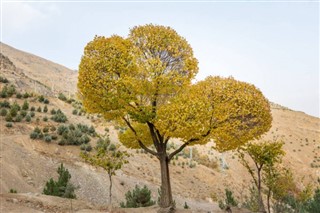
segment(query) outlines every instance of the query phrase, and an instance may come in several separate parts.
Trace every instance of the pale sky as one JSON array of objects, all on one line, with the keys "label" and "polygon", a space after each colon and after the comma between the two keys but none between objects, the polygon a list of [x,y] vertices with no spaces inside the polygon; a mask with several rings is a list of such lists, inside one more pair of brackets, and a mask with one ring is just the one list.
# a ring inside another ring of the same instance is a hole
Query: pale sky
[{"label": "pale sky", "polygon": [[195,56],[199,62],[199,73],[196,79],[200,80],[210,75],[231,76],[239,80],[251,83],[257,86],[269,100],[295,110],[302,111],[310,115],[319,117],[319,7],[319,1],[230,1],[174,2],[162,1],[152,2],[68,1],[12,1],[1,0],[1,41],[18,49],[29,52],[65,66],[71,69],[77,70],[85,45],[97,35],[109,36],[116,34],[123,36],[127,36],[131,27],[150,23],[172,27],[182,36],[186,38],[193,49]]}]

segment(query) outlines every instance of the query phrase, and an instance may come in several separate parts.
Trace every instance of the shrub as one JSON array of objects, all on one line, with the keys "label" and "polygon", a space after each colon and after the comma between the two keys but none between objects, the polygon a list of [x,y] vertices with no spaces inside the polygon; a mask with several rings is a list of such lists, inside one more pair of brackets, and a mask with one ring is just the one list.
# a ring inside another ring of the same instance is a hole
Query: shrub
[{"label": "shrub", "polygon": [[91,145],[89,144],[81,144],[80,147],[81,150],[90,152],[92,149]]},{"label": "shrub", "polygon": [[18,112],[16,108],[11,108],[9,112],[9,114],[13,117],[17,116]]},{"label": "shrub", "polygon": [[40,105],[37,110],[38,112],[42,112],[42,109]]},{"label": "shrub", "polygon": [[51,133],[52,132],[56,131],[56,127],[55,126],[51,126],[50,129]]},{"label": "shrub", "polygon": [[10,85],[7,90],[7,94],[9,98],[10,97],[17,92],[16,91],[16,90],[14,85]]},{"label": "shrub", "polygon": [[189,209],[190,208],[187,204],[187,202],[185,202],[184,205],[184,209]]},{"label": "shrub", "polygon": [[9,193],[17,193],[17,190],[15,189],[10,189]]},{"label": "shrub", "polygon": [[116,146],[114,144],[110,144],[109,149],[109,151],[115,151],[116,150]]},{"label": "shrub", "polygon": [[23,118],[27,115],[27,111],[23,110],[21,112],[20,110],[20,114]]},{"label": "shrub", "polygon": [[51,119],[55,121],[56,122],[61,123],[65,123],[67,120],[67,118],[65,114],[60,110],[58,110],[56,114],[51,117]]},{"label": "shrub", "polygon": [[35,112],[31,111],[30,114],[31,117],[34,117],[35,116]]},{"label": "shrub", "polygon": [[2,116],[6,116],[7,115],[7,111],[4,107],[2,110],[1,108],[0,115]]},{"label": "shrub", "polygon": [[135,208],[151,206],[155,204],[155,200],[154,202],[151,198],[151,191],[145,186],[142,188],[141,188],[136,185],[134,190],[131,192],[132,191],[128,191],[125,195],[126,203],[122,202],[120,204],[121,207],[124,208]]},{"label": "shrub", "polygon": [[44,127],[42,131],[45,133],[47,133],[49,131],[49,127]]},{"label": "shrub", "polygon": [[9,122],[13,122],[13,119],[10,113],[6,115],[5,120],[5,121]]},{"label": "shrub", "polygon": [[28,110],[29,109],[29,105],[28,101],[25,100],[22,106],[22,110]]},{"label": "shrub", "polygon": [[30,109],[30,111],[35,111],[35,107],[33,105]]},{"label": "shrub", "polygon": [[52,139],[51,135],[47,135],[44,137],[44,141],[47,142],[51,142],[52,140]]},{"label": "shrub", "polygon": [[27,99],[27,98],[31,96],[26,92],[23,94],[23,98]]},{"label": "shrub", "polygon": [[40,95],[38,98],[39,103],[40,102],[44,102],[45,99],[43,95]]},{"label": "shrub", "polygon": [[16,93],[16,98],[21,99],[22,98],[22,94],[20,93]]},{"label": "shrub", "polygon": [[30,138],[33,139],[37,139],[38,137],[38,133],[33,131],[33,132],[30,133]]},{"label": "shrub", "polygon": [[99,138],[101,139],[98,139],[96,147],[97,151],[98,150],[102,148],[102,149],[107,150],[108,147],[110,143],[110,139],[109,138],[103,139]]},{"label": "shrub", "polygon": [[60,136],[61,135],[65,132],[68,132],[69,131],[67,126],[63,125],[60,125],[57,130],[57,132]]},{"label": "shrub", "polygon": [[48,108],[47,105],[45,105],[43,111],[43,112],[47,113],[48,112]]},{"label": "shrub", "polygon": [[63,101],[67,101],[67,100],[66,96],[62,93],[59,93],[58,98]]},{"label": "shrub", "polygon": [[43,191],[44,194],[49,195],[67,198],[75,199],[76,197],[75,192],[74,194],[75,188],[70,182],[69,182],[71,178],[71,175],[68,170],[63,167],[63,164],[61,164],[57,171],[58,175],[59,173],[58,181],[54,181],[52,178],[48,181],[47,182],[45,187]]},{"label": "shrub", "polygon": [[46,115],[44,118],[43,116],[43,121],[47,122],[48,121],[48,117]]},{"label": "shrub", "polygon": [[56,114],[56,110],[54,109],[53,109],[49,112],[53,115]]},{"label": "shrub", "polygon": [[73,115],[77,115],[78,112],[75,108],[72,112]]},{"label": "shrub", "polygon": [[49,104],[49,100],[48,99],[44,99],[44,101],[42,101],[46,104]]},{"label": "shrub", "polygon": [[82,144],[86,144],[90,142],[90,138],[86,135],[82,135],[84,136],[81,136],[80,143]]},{"label": "shrub", "polygon": [[8,101],[4,100],[3,103],[2,101],[0,107],[9,108],[10,108],[10,103]]},{"label": "shrub", "polygon": [[0,76],[0,82],[4,83],[8,83],[9,82],[7,78]]},{"label": "shrub", "polygon": [[7,92],[8,91],[3,88],[0,93],[0,97],[2,98],[6,98],[8,96]]},{"label": "shrub", "polygon": [[21,122],[23,118],[21,115],[17,115],[19,116],[16,116],[15,121],[16,122]]},{"label": "shrub", "polygon": [[29,115],[28,114],[25,118],[25,119],[27,122],[31,122],[31,116]]},{"label": "shrub", "polygon": [[51,136],[52,138],[52,140],[57,140],[58,136],[55,134]]},{"label": "shrub", "polygon": [[230,207],[234,206],[233,207],[238,205],[238,203],[234,197],[232,191],[228,190],[230,189],[225,189],[225,193],[226,197],[224,201],[219,200],[219,207],[222,209],[227,209],[225,208]]},{"label": "shrub", "polygon": [[66,140],[62,138],[58,143],[58,145],[62,146],[65,145],[66,145]]},{"label": "shrub", "polygon": [[7,122],[5,126],[9,128],[10,128],[14,125],[10,122],[8,122],[8,124]]}]

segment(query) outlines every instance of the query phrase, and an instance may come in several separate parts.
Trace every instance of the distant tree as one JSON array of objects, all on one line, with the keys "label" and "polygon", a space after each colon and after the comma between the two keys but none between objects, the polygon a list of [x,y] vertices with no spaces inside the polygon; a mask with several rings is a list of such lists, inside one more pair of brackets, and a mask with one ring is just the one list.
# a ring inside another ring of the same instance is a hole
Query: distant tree
[{"label": "distant tree", "polygon": [[48,112],[48,108],[47,105],[45,105],[43,111],[43,112],[47,113],[45,112]]},{"label": "distant tree", "polygon": [[44,187],[43,193],[47,195],[57,196],[67,198],[75,199],[76,197],[75,192],[74,194],[75,188],[70,182],[71,176],[71,175],[68,170],[68,169],[65,168],[62,163],[58,169],[57,172],[59,175],[58,179],[59,180],[55,181],[51,178],[46,184],[45,189]]},{"label": "distant tree", "polygon": [[[216,148],[220,151],[232,150],[244,144],[250,140],[258,138],[270,128],[272,119],[268,100],[264,98],[261,92],[252,85],[229,78],[211,77],[192,85],[191,81],[198,72],[197,61],[188,42],[171,28],[152,24],[132,28],[128,38],[123,38],[115,35],[108,38],[102,37],[96,37],[86,45],[79,69],[78,86],[84,107],[88,112],[102,114],[107,120],[115,120],[128,127],[120,137],[121,142],[128,147],[137,149],[142,148],[148,153],[156,156],[160,163],[161,173],[161,199],[160,206],[163,211],[174,209],[169,172],[169,161],[187,146],[206,143],[212,139],[216,141]],[[180,138],[183,144],[170,153],[166,150],[167,144],[171,138]],[[154,146],[155,151],[149,147]]]},{"label": "distant tree", "polygon": [[[262,197],[262,175],[266,168],[270,168],[276,164],[281,162],[282,158],[285,154],[282,148],[284,143],[280,141],[270,142],[272,141],[264,141],[256,143],[250,143],[238,150],[240,163],[243,164],[250,174],[258,191],[259,199],[259,212],[266,212]],[[254,164],[252,167],[249,160],[250,158]]]},{"label": "distant tree", "polygon": [[29,108],[29,104],[27,100],[25,100],[22,106],[23,111],[24,110],[28,110]]},{"label": "distant tree", "polygon": [[129,162],[125,159],[128,157],[128,153],[124,151],[123,152],[118,150],[110,151],[108,149],[100,148],[96,149],[96,154],[84,152],[83,151],[80,155],[84,160],[94,166],[100,167],[107,171],[110,183],[109,188],[109,204],[111,204],[112,194],[112,176],[116,174],[114,173],[118,170],[121,169],[124,164],[128,163]]}]

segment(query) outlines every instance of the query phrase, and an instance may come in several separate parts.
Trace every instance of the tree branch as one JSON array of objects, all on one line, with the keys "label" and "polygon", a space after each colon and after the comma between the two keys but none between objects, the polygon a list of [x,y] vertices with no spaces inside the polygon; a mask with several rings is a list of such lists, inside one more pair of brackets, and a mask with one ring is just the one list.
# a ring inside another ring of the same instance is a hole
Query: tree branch
[{"label": "tree branch", "polygon": [[193,138],[183,144],[176,150],[170,154],[168,158],[169,160],[170,161],[175,155],[183,150],[186,146],[195,141],[196,141],[200,140],[197,138]]},{"label": "tree branch", "polygon": [[136,131],[128,120],[124,117],[122,117],[123,119],[126,123],[128,127],[132,130],[135,135],[140,146],[142,148],[149,153],[153,155],[158,156],[157,152],[154,151],[145,146],[140,139],[139,139]]}]

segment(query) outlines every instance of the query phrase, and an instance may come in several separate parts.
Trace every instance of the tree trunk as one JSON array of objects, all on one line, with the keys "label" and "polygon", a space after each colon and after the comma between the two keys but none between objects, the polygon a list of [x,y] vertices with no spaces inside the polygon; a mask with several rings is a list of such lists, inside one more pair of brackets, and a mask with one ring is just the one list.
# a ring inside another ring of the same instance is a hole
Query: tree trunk
[{"label": "tree trunk", "polygon": [[269,187],[267,197],[267,205],[268,213],[270,213],[270,202],[271,194],[271,190]]},{"label": "tree trunk", "polygon": [[159,206],[160,204],[160,210],[157,212],[165,213],[174,212],[174,205],[172,195],[170,180],[169,169],[169,161],[168,157],[166,153],[163,154],[163,155],[159,157],[161,172],[161,190],[160,201]]},{"label": "tree trunk", "polygon": [[258,168],[258,187],[259,203],[259,212],[265,213],[266,212],[263,201],[262,197],[261,188],[261,168]]},{"label": "tree trunk", "polygon": [[109,205],[111,205],[111,200],[112,202],[111,198],[112,200],[112,175],[110,174],[108,174],[110,183],[109,188]]}]

